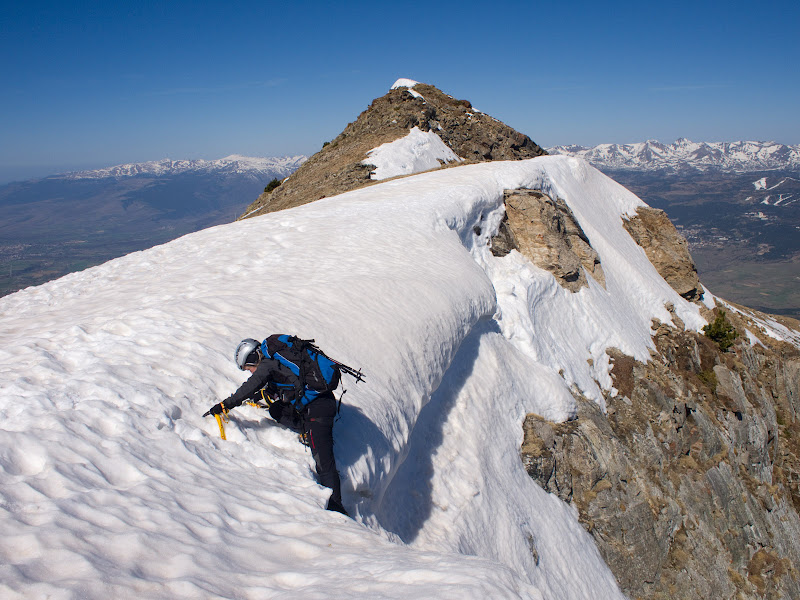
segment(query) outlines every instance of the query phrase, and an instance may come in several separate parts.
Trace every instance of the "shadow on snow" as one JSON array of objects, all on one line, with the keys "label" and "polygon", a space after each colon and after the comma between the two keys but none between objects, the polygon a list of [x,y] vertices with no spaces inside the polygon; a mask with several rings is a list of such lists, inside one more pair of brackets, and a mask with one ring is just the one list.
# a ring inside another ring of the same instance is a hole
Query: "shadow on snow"
[{"label": "shadow on snow", "polygon": [[434,502],[432,491],[432,482],[434,475],[434,467],[432,458],[445,439],[445,425],[461,391],[475,368],[482,337],[488,333],[500,333],[499,325],[493,320],[486,320],[478,323],[463,341],[437,389],[426,406],[422,409],[408,442],[409,452],[387,488],[380,506],[376,507],[375,517],[383,528],[398,535],[405,543],[413,542],[432,513]]}]

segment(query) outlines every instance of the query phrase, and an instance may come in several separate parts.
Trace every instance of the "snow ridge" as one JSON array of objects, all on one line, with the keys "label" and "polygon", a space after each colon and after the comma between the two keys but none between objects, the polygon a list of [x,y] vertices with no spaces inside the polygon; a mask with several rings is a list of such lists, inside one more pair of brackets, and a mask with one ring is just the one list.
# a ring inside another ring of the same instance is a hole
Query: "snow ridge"
[{"label": "snow ridge", "polygon": [[[614,393],[606,349],[613,346],[643,361],[649,358],[652,318],[670,322],[669,303],[689,328],[704,325],[697,307],[676,295],[625,230],[621,221],[644,202],[579,158],[546,156],[532,159],[463,165],[391,180],[287,210],[211,228],[0,299],[0,577],[0,595],[12,597],[271,597],[382,598],[522,598],[622,600],[623,594],[573,509],[532,482],[519,458],[523,418],[531,411],[555,421],[575,416],[575,390],[603,405],[604,393]],[[364,369],[369,383],[349,387],[335,431],[344,500],[356,521],[322,510],[329,493],[314,481],[312,458],[292,435],[249,406],[232,411],[225,442],[203,411],[232,392],[244,379],[229,357],[239,339],[284,331],[313,339],[338,360]],[[594,282],[574,295],[517,252],[496,258],[489,248],[503,216],[504,189],[539,189],[567,203],[605,266],[606,288]],[[257,240],[254,252],[241,252],[240,239]]]},{"label": "snow ridge", "polygon": [[753,171],[800,168],[800,145],[785,145],[774,142],[745,141],[727,142],[693,142],[682,137],[671,144],[664,144],[656,140],[630,144],[602,144],[592,147],[573,145],[556,146],[547,149],[548,153],[583,158],[598,168],[653,171],[714,170],[729,172],[748,172]]},{"label": "snow ridge", "polygon": [[193,172],[202,172],[224,174],[263,174],[272,175],[276,173],[286,177],[308,159],[302,155],[266,158],[262,157],[249,157],[235,154],[224,158],[213,160],[174,160],[166,158],[161,160],[118,165],[101,169],[80,171],[55,176],[55,178],[74,180],[87,179],[122,178],[140,176],[162,176]]}]

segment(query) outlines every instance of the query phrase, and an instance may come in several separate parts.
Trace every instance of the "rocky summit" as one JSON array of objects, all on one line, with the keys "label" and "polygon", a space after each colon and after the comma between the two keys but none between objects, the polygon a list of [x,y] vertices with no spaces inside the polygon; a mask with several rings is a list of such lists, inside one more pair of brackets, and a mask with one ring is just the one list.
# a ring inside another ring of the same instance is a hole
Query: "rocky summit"
[{"label": "rocky summit", "polygon": [[[636,599],[699,598],[800,598],[800,322],[775,317],[724,301],[709,302],[685,241],[662,211],[640,206],[622,225],[660,275],[682,298],[697,305],[707,321],[725,329],[729,343],[723,343],[711,325],[702,332],[686,327],[671,305],[672,323],[652,322],[650,361],[636,360],[619,349],[608,351],[614,384],[601,405],[572,388],[579,407],[574,419],[556,423],[532,413],[524,420],[521,458],[530,476],[543,488],[572,506],[625,593]],[[376,100],[339,135],[273,191],[262,194],[248,209],[246,217],[276,211],[373,184],[375,167],[368,159],[371,150],[403,138],[413,129],[435,133],[462,163],[533,158],[545,153],[530,138],[429,85],[408,82]],[[490,243],[496,257],[517,251],[533,266],[546,270],[571,294],[580,294],[591,282],[606,286],[604,268],[578,218],[553,189],[516,189],[504,191],[505,216]]]},{"label": "rocky summit", "polygon": [[376,167],[368,162],[368,153],[379,146],[403,138],[415,127],[424,132],[433,131],[461,160],[458,164],[496,160],[518,160],[542,155],[547,153],[526,135],[473,108],[469,101],[456,99],[429,85],[401,79],[387,94],[378,98],[334,139],[315,154],[278,187],[262,194],[247,209],[244,216],[248,217],[289,208],[359,188],[376,182],[371,176]]}]

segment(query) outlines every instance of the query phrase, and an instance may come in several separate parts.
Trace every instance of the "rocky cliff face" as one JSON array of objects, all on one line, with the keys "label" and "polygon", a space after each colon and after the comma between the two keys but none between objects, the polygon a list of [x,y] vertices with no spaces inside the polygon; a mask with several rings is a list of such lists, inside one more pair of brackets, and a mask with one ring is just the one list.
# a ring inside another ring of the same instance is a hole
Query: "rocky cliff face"
[{"label": "rocky cliff face", "polygon": [[343,132],[312,157],[278,188],[271,192],[262,194],[246,211],[245,215],[252,216],[301,205],[321,198],[338,194],[371,184],[370,174],[375,167],[363,163],[369,151],[385,143],[405,137],[414,126],[424,132],[433,131],[461,158],[468,163],[495,160],[517,160],[547,154],[527,136],[516,131],[499,121],[474,109],[468,101],[455,99],[432,86],[419,83],[412,88],[400,87],[375,100],[355,121],[347,125]]},{"label": "rocky cliff face", "polygon": [[[634,598],[800,598],[800,516],[800,351],[793,345],[754,333],[765,316],[745,309],[728,313],[741,338],[728,353],[706,336],[686,330],[673,311],[674,326],[653,322],[654,350],[650,361],[643,364],[617,351],[611,353],[616,393],[606,395],[606,414],[594,402],[579,398],[578,418],[565,423],[551,423],[534,414],[526,417],[521,457],[530,475],[544,488],[574,506],[624,591]],[[577,293],[590,276],[603,283],[601,263],[566,204],[535,190],[509,190],[505,192],[506,215],[491,250],[500,256],[514,249],[556,277],[563,287]],[[700,301],[703,291],[686,243],[662,211],[643,207],[624,225],[665,280],[687,300]]]},{"label": "rocky cliff face", "polygon": [[[800,438],[800,353],[796,347],[762,336],[759,342],[742,341],[727,353],[702,334],[683,330],[683,324],[673,315],[676,327],[654,322],[652,360],[644,364],[616,351],[611,357],[617,395],[607,395],[605,415],[594,402],[580,399],[577,420],[552,424],[533,414],[526,417],[521,455],[529,473],[541,486],[574,506],[624,590],[634,598],[771,598],[800,597],[800,516]],[[576,268],[591,272],[591,248],[572,217],[556,202],[534,191],[506,192],[507,219],[494,243],[495,253],[516,248],[574,292],[582,286],[573,274]],[[642,208],[626,226],[665,279],[686,298],[697,300],[703,292],[684,241],[661,212]],[[758,331],[758,326],[744,311],[731,317],[739,331]],[[589,248],[581,250],[582,259],[570,250],[578,239]]]},{"label": "rocky cliff face", "polygon": [[655,335],[659,355],[645,365],[620,354],[614,355],[614,373],[621,394],[607,398],[607,414],[602,414],[593,402],[581,402],[577,420],[560,424],[549,423],[531,414],[526,420],[522,456],[530,475],[546,488],[574,506],[624,590],[636,598],[800,598],[800,543],[800,522],[797,484],[800,473],[796,440],[800,363],[796,351],[783,355],[759,346],[738,345],[733,352],[721,354],[707,338],[661,325]]}]

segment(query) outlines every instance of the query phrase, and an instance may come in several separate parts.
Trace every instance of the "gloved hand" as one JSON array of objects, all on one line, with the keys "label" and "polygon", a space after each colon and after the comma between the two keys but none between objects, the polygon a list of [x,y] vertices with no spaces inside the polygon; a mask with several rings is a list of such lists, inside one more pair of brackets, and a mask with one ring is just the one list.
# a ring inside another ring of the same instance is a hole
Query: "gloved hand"
[{"label": "gloved hand", "polygon": [[270,415],[276,422],[280,422],[282,416],[284,412],[284,408],[286,405],[284,403],[276,401],[271,404],[268,409]]},{"label": "gloved hand", "polygon": [[227,411],[222,402],[220,402],[209,409],[203,416],[204,417],[212,415],[224,414]]}]

